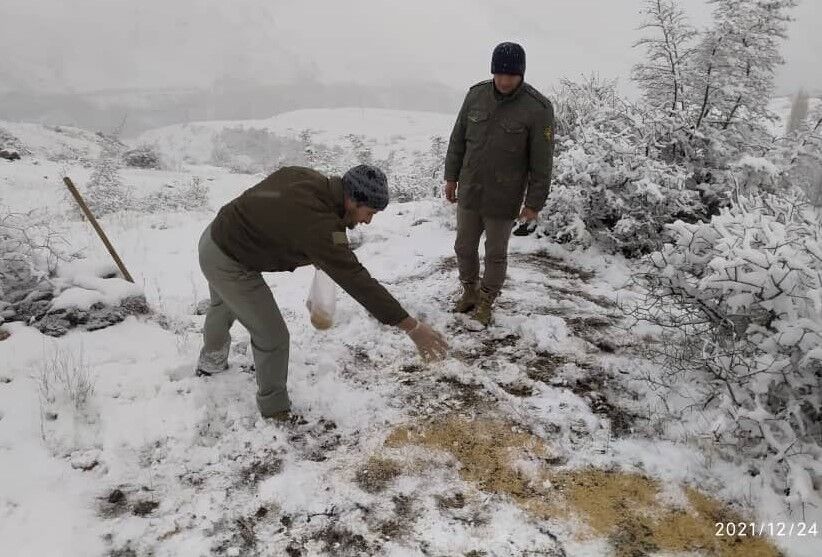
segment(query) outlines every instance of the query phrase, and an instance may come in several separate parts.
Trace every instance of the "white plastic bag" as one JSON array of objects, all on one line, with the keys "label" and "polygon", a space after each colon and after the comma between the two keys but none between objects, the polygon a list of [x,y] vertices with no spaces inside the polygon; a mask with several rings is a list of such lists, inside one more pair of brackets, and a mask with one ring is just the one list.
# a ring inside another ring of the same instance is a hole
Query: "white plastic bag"
[{"label": "white plastic bag", "polygon": [[310,288],[306,306],[310,313],[311,323],[315,328],[324,330],[332,327],[336,304],[336,285],[326,273],[317,268]]}]

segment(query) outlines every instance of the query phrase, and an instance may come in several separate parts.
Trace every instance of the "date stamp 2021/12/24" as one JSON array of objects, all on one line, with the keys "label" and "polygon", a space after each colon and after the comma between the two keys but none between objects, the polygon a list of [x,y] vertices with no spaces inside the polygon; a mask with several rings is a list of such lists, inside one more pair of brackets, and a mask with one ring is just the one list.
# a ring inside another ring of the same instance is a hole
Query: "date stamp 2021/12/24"
[{"label": "date stamp 2021/12/24", "polygon": [[793,522],[717,522],[715,525],[715,536],[720,537],[790,537],[794,536],[801,537],[819,537],[819,531],[817,523]]}]

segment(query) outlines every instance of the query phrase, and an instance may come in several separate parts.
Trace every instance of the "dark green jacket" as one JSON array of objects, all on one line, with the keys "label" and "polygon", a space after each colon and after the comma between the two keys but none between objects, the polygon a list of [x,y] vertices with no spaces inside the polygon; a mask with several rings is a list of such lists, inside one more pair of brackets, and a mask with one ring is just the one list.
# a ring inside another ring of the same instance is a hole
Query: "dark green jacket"
[{"label": "dark green jacket", "polygon": [[554,118],[551,102],[525,81],[511,96],[503,97],[496,93],[492,79],[478,83],[469,89],[451,134],[445,165],[445,179],[459,182],[458,196],[460,207],[479,212],[487,217],[513,219],[518,215],[524,200],[526,206],[538,211],[542,209],[549,194],[553,155]]},{"label": "dark green jacket", "polygon": [[221,208],[212,225],[212,239],[223,252],[250,270],[262,272],[292,271],[297,267],[313,264],[324,271],[341,287],[382,323],[394,326],[407,317],[407,313],[398,302],[360,263],[348,244],[344,219],[344,195],[341,180],[337,177],[327,177],[311,169],[299,167],[285,167],[275,172]]}]

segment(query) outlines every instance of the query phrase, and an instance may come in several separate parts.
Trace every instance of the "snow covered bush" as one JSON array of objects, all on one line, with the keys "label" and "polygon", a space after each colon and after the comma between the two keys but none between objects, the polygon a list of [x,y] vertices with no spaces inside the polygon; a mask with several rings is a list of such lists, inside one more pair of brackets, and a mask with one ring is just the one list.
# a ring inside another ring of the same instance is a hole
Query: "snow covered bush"
[{"label": "snow covered bush", "polygon": [[213,140],[212,160],[213,164],[225,167],[235,172],[248,174],[261,173],[267,174],[282,166],[298,164],[305,164],[304,146],[298,141],[280,136],[265,129],[236,127],[222,130]]},{"label": "snow covered bush", "polygon": [[357,164],[374,164],[374,159],[372,149],[367,140],[364,136],[355,134],[348,134],[346,137],[350,145],[350,150]]},{"label": "snow covered bush", "polygon": [[665,150],[670,146],[660,141],[660,127],[669,123],[665,118],[627,102],[616,94],[615,83],[594,77],[580,83],[565,80],[555,96],[556,134],[556,154],[552,191],[547,203],[542,231],[554,241],[572,246],[586,246],[594,239],[612,250],[633,256],[654,250],[663,243],[666,225],[678,218],[696,220],[707,213],[688,167],[671,161]]},{"label": "snow covered bush", "polygon": [[161,160],[161,156],[157,147],[153,145],[144,144],[124,152],[123,159],[126,165],[132,167],[146,169],[161,169],[163,166]]},{"label": "snow covered bush", "polygon": [[181,210],[192,211],[208,208],[209,188],[199,177],[195,176],[188,181],[182,184],[176,182],[167,184],[160,191],[151,193],[138,201],[138,208],[143,211],[153,213],[160,211],[177,211]]},{"label": "snow covered bush", "polygon": [[553,187],[550,198],[550,210],[546,212],[546,218],[542,228],[547,235],[557,242],[563,244],[572,249],[589,247],[592,243],[592,238],[582,217],[586,213],[587,201],[581,189],[563,185]]},{"label": "snow covered bush", "polygon": [[814,212],[798,198],[760,194],[741,198],[709,221],[691,224],[679,221],[668,226],[675,240],[649,256],[649,270],[642,276],[649,287],[648,297],[629,312],[636,318],[662,326],[666,332],[662,344],[649,352],[667,371],[665,379],[672,392],[686,383],[693,394],[692,409],[703,414],[707,435],[719,446],[740,449],[761,459],[764,470],[772,474],[775,482],[799,478],[808,470],[822,478],[822,282],[822,227]]},{"label": "snow covered bush", "polygon": [[60,250],[62,239],[49,227],[50,216],[44,211],[30,211],[26,213],[13,213],[0,206],[0,300],[8,300],[12,293],[22,289],[24,293],[40,280],[53,274],[59,260],[69,258]]},{"label": "snow covered bush", "polygon": [[765,157],[755,157],[748,155],[744,155],[737,161],[732,164],[732,171],[736,180],[738,192],[747,195],[760,192],[776,193],[780,183],[781,169]]},{"label": "snow covered bush", "polygon": [[315,143],[313,139],[313,132],[307,128],[301,131],[299,136],[303,151],[302,153],[306,164],[311,168],[325,174],[339,174],[343,172],[342,161],[344,157],[344,153],[341,147],[337,145],[330,147],[321,143]]},{"label": "snow covered bush", "polygon": [[365,136],[350,134],[345,137],[351,147],[346,150],[338,146],[330,147],[324,144],[314,142],[312,130],[303,130],[300,135],[305,160],[304,164],[323,173],[333,175],[342,175],[350,168],[359,164],[374,164],[386,173],[392,202],[404,202],[439,195],[442,183],[441,176],[447,144],[442,136],[431,136],[428,150],[416,150],[410,153],[392,150],[383,159],[373,153],[374,145]]},{"label": "snow covered bush", "polygon": [[398,157],[396,151],[392,151],[386,159],[377,159],[372,162],[385,171],[387,176],[392,202],[404,202],[439,196],[442,185],[441,173],[444,166],[447,143],[442,136],[431,136],[429,148],[425,151],[415,150],[410,156]]},{"label": "snow covered bush", "polygon": [[30,154],[30,153],[19,139],[10,132],[4,128],[0,127],[0,150],[25,154]]}]

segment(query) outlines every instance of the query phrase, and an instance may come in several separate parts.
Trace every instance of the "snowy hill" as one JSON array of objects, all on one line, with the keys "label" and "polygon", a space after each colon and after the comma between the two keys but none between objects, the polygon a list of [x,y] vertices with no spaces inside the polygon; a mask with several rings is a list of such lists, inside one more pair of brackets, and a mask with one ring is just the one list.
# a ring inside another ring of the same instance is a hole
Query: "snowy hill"
[{"label": "snowy hill", "polygon": [[96,133],[77,128],[65,126],[45,126],[40,124],[9,122],[0,121],[0,148],[5,147],[13,148],[19,151],[21,155],[31,155],[35,157],[56,161],[63,160],[69,161],[90,160],[97,158],[100,152],[99,137]]},{"label": "snowy hill", "polygon": [[197,164],[205,164],[212,161],[215,138],[224,130],[265,130],[276,135],[296,140],[305,132],[309,132],[314,142],[329,145],[345,145],[347,136],[353,135],[364,137],[376,156],[385,158],[392,150],[408,153],[429,148],[432,136],[439,135],[447,138],[453,125],[453,115],[424,112],[413,112],[379,109],[340,108],[336,109],[314,109],[289,112],[263,120],[215,121],[170,126],[146,132],[133,141],[137,143],[156,144],[164,154]]}]

